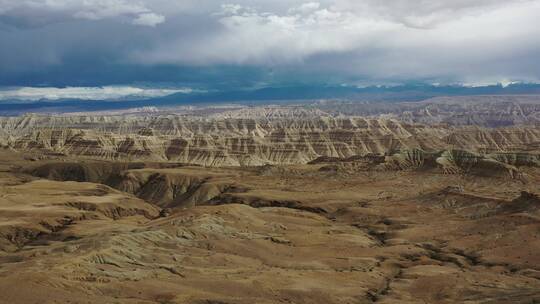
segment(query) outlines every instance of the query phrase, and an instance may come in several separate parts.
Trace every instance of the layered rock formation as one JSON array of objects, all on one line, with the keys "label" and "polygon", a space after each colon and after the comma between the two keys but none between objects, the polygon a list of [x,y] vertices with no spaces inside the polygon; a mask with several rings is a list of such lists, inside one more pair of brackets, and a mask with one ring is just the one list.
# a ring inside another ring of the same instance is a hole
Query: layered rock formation
[{"label": "layered rock formation", "polygon": [[[0,118],[0,303],[236,303],[240,304],[263,303],[535,303],[540,301],[540,144],[540,129],[532,124],[507,123],[510,116],[531,118],[533,107],[490,107],[447,104],[439,107],[424,106],[414,113],[374,114],[373,118],[346,116],[319,108],[259,107],[209,111],[203,115],[35,116]],[[489,119],[500,115],[505,127],[487,128]],[[461,124],[474,115],[481,126]],[[466,108],[477,109],[463,116]]]},{"label": "layered rock formation", "polygon": [[371,116],[392,118],[411,123],[434,124],[444,124],[452,126],[467,126],[472,125],[486,127],[499,127],[529,125],[534,125],[540,123],[540,95],[507,95],[487,96],[468,96],[438,97],[418,102],[386,103],[382,102],[372,103],[365,103],[341,101],[327,102],[321,103],[316,107],[329,115],[348,115]]},{"label": "layered rock formation", "polygon": [[90,116],[68,117],[36,116],[17,117],[0,119],[0,141],[4,147],[26,152],[37,152],[52,156],[61,155],[113,160],[137,160],[179,162],[210,166],[248,166],[268,164],[305,164],[322,156],[343,158],[369,154],[391,154],[399,150],[421,149],[430,153],[450,149],[464,150],[477,153],[540,152],[540,127],[514,127],[491,129],[476,127],[449,127],[441,125],[423,125],[390,119],[346,118],[323,117],[306,119],[207,119],[188,118],[173,115],[149,117],[124,116],[98,117]]}]

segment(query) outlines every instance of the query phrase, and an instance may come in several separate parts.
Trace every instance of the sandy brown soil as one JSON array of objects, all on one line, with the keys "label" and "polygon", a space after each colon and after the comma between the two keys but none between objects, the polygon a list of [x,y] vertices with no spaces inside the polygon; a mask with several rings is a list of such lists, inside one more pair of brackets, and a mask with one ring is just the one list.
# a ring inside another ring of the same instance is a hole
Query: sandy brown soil
[{"label": "sandy brown soil", "polygon": [[[528,175],[526,181],[498,175],[447,174],[430,168],[397,171],[361,170],[354,166],[341,165],[328,170],[332,164],[222,168],[209,168],[155,163],[137,164],[79,161],[72,159],[27,161],[18,153],[2,150],[0,161],[0,303],[479,303],[537,303],[540,298],[540,200],[534,193],[540,193],[540,171],[533,167],[520,169]],[[91,173],[65,165],[74,163],[93,168]]]}]

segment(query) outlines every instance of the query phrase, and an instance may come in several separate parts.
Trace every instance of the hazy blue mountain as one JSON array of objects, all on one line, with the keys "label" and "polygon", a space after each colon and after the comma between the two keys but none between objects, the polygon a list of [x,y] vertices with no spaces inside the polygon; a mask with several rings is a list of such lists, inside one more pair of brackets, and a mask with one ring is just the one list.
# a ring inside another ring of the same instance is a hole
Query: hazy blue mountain
[{"label": "hazy blue mountain", "polygon": [[441,86],[418,84],[403,85],[390,87],[382,86],[374,86],[361,88],[352,86],[304,85],[273,87],[267,87],[258,89],[230,90],[173,94],[163,97],[139,100],[123,100],[119,101],[67,99],[63,100],[42,100],[34,102],[4,101],[0,103],[0,115],[13,115],[28,112],[57,112],[90,111],[124,109],[147,106],[164,107],[187,105],[218,104],[223,103],[255,104],[274,103],[297,103],[307,101],[323,99],[339,99],[359,101],[401,102],[408,101],[418,101],[438,96],[483,95],[539,94],[540,94],[540,84],[511,84],[507,86],[495,85],[475,87],[461,86]]}]

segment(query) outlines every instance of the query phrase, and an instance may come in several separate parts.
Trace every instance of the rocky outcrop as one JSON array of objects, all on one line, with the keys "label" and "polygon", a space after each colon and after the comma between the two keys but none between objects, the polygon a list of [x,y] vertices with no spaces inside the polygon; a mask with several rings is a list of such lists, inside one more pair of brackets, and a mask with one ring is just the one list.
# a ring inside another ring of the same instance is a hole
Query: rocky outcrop
[{"label": "rocky outcrop", "polygon": [[311,165],[323,165],[319,171],[328,172],[353,171],[402,171],[425,170],[435,170],[445,174],[463,174],[487,177],[499,177],[519,180],[523,182],[527,182],[527,175],[520,169],[523,167],[538,167],[536,160],[540,157],[536,154],[520,153],[502,153],[488,154],[474,153],[463,150],[446,150],[435,152],[429,152],[419,149],[398,151],[388,156],[367,155],[346,158],[324,157],[320,157],[315,160],[310,162]]},{"label": "rocky outcrop", "polygon": [[237,188],[221,178],[225,177],[208,172],[204,172],[195,167],[185,168],[178,166],[174,169],[164,168],[160,164],[122,163],[100,161],[74,163],[64,162],[51,162],[25,168],[21,171],[35,176],[57,181],[68,181],[87,182],[103,184],[126,193],[134,195],[153,205],[165,208],[184,207],[192,206],[206,202],[225,192],[238,192]]},{"label": "rocky outcrop", "polygon": [[[403,170],[432,169],[436,168],[445,174],[468,174],[487,177],[507,177],[512,179],[525,180],[526,176],[520,171],[519,167],[524,166],[531,166],[536,165],[532,162],[520,161],[515,161],[516,157],[509,153],[489,155],[477,154],[462,150],[447,150],[436,153],[419,150],[413,150],[409,151],[402,151],[386,158],[385,162],[378,167],[388,170]],[[521,158],[526,159],[535,159],[535,155],[526,156],[521,152]],[[496,157],[500,155],[504,155],[507,157]]]}]

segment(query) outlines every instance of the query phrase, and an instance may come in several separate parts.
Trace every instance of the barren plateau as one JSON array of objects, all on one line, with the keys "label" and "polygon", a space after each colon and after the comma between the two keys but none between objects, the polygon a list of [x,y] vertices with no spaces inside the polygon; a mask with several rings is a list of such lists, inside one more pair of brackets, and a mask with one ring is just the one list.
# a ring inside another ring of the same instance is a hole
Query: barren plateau
[{"label": "barren plateau", "polygon": [[192,303],[196,304],[285,303],[540,303],[540,129],[537,125],[538,98],[530,97],[487,97],[470,100],[440,98],[419,103],[378,105],[352,105],[341,102],[320,102],[308,105],[246,107],[198,110],[190,113],[39,115],[0,118],[0,303]]}]

